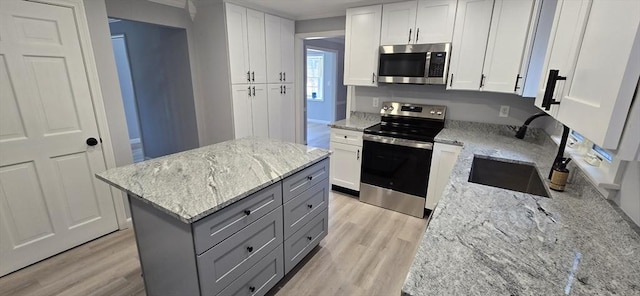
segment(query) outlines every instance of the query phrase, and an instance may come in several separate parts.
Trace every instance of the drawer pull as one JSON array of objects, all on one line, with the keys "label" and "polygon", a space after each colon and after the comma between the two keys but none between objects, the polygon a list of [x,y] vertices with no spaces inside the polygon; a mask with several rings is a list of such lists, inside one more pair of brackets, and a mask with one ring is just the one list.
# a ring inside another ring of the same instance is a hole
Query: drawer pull
[{"label": "drawer pull", "polygon": [[312,236],[307,236],[308,241],[309,240],[312,240]]},{"label": "drawer pull", "polygon": [[253,251],[253,247],[249,246],[248,248],[247,246],[247,251],[251,253]]},{"label": "drawer pull", "polygon": [[312,180],[313,178],[313,176],[308,176],[307,178],[308,180]]},{"label": "drawer pull", "polygon": [[310,210],[313,206],[312,204],[308,204],[307,206]]},{"label": "drawer pull", "polygon": [[243,212],[247,215],[247,216],[251,214],[251,210],[248,209]]},{"label": "drawer pull", "polygon": [[347,136],[345,134],[344,138],[347,139]]},{"label": "drawer pull", "polygon": [[250,292],[254,293],[253,292],[255,291],[255,287],[251,286],[249,288]]}]

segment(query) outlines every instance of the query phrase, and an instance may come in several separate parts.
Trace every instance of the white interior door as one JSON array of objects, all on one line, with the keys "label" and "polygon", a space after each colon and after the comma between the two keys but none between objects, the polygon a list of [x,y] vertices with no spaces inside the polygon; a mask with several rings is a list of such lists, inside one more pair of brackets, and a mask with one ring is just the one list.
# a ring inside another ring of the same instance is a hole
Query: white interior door
[{"label": "white interior door", "polygon": [[89,138],[100,139],[98,131],[83,57],[81,48],[73,9],[24,1],[2,1],[0,5],[0,259],[0,276],[1,276],[117,229],[114,206],[108,185],[95,179],[94,174],[106,169],[101,143],[91,147],[84,142]]}]

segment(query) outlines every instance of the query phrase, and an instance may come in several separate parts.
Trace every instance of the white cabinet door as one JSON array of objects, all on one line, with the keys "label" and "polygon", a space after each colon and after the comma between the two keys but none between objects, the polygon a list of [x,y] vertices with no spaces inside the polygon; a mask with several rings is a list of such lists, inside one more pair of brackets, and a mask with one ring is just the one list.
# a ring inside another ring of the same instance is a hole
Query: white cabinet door
[{"label": "white cabinet door", "polygon": [[[550,70],[559,70],[559,75],[566,77],[570,72],[573,66],[576,56],[576,52],[582,38],[582,33],[586,23],[591,1],[586,1],[558,0],[554,20],[548,45],[539,89],[534,104],[543,110],[542,105],[544,95]],[[566,81],[557,81],[552,99],[560,101],[562,92]],[[558,109],[558,105],[552,105],[549,111],[544,110],[556,118]]]},{"label": "white cabinet door", "polygon": [[330,149],[333,153],[330,158],[330,174],[331,184],[358,191],[360,190],[361,161],[362,161],[361,154],[362,147],[353,145],[341,144],[343,143],[330,142]]},{"label": "white cabinet door", "polygon": [[100,97],[93,97],[97,92],[90,83],[88,72],[96,72],[92,62],[88,62],[88,36],[77,33],[88,29],[77,19],[84,18],[84,10],[76,11],[72,8],[24,1],[0,1],[0,120],[0,277],[11,272],[116,230],[117,224],[113,201],[108,184],[95,178],[94,174],[106,170],[103,146],[99,143],[91,147],[85,141],[89,138],[101,139],[93,104],[100,104]]},{"label": "white cabinet door", "polygon": [[292,82],[287,84],[283,84],[283,99],[281,107],[282,116],[280,118],[282,129],[282,140],[285,141],[295,143],[295,126],[296,128],[295,119],[295,106],[294,85]]},{"label": "white cabinet door", "polygon": [[265,27],[266,51],[267,83],[281,83],[282,75],[282,63],[281,59],[282,55],[281,48],[281,18],[267,14],[265,16]]},{"label": "white cabinet door", "polygon": [[269,138],[269,120],[267,92],[267,84],[256,84],[251,86],[251,94],[250,98],[251,104],[251,113],[253,136],[263,138]]},{"label": "white cabinet door", "polygon": [[415,43],[415,27],[416,21],[417,1],[409,1],[405,2],[402,2],[383,5],[381,36],[381,45],[390,45]]},{"label": "white cabinet door", "polygon": [[247,84],[243,85],[233,85],[232,88],[233,112],[234,118],[234,125],[235,137],[236,139],[248,137],[253,135],[251,104],[250,98],[251,92],[251,86]]},{"label": "white cabinet door", "polygon": [[290,142],[295,142],[295,108],[293,92],[293,84],[268,84],[268,106],[269,128],[269,138]]},{"label": "white cabinet door", "polygon": [[294,21],[286,19],[281,19],[280,41],[281,43],[280,49],[281,51],[281,60],[283,76],[283,82],[289,83],[293,83],[295,81],[294,64],[295,56],[294,52],[295,42],[294,44],[295,29],[295,25]]},{"label": "white cabinet door", "polygon": [[227,38],[228,43],[230,70],[231,80],[232,84],[249,83],[250,79],[248,43],[247,18],[247,12],[246,8],[228,3],[225,4],[226,14]]},{"label": "white cabinet door", "polygon": [[640,1],[615,1],[593,0],[582,41],[577,50],[577,59],[573,70],[567,80],[557,117],[558,120],[581,134],[603,148],[616,149],[623,130],[640,74]]},{"label": "white cabinet door", "polygon": [[345,44],[344,85],[373,86],[377,86],[378,57],[379,53],[382,5],[369,6],[357,8],[347,9],[346,23]]},{"label": "white cabinet door", "polygon": [[452,55],[450,69],[450,79],[447,89],[473,90],[480,90],[483,65],[490,26],[493,4],[493,0],[459,0],[456,15],[454,32],[452,46]]},{"label": "white cabinet door", "polygon": [[247,32],[248,40],[249,66],[251,73],[251,83],[266,83],[266,61],[265,38],[265,30],[264,28],[265,24],[264,13],[246,8],[247,14]]},{"label": "white cabinet door", "polygon": [[454,145],[450,145],[439,143],[435,143],[433,153],[430,174],[427,191],[427,197],[426,199],[425,208],[432,210],[434,209],[441,197],[447,184],[448,184],[452,171],[462,147]]},{"label": "white cabinet door", "polygon": [[457,0],[419,0],[418,4],[416,22],[415,43],[419,44],[430,43],[439,43],[452,42],[455,20],[456,16]]},{"label": "white cabinet door", "polygon": [[521,71],[522,62],[532,17],[534,4],[534,0],[520,0],[516,1],[508,0],[496,0],[494,6],[483,70],[484,78],[482,90],[495,92],[514,93],[518,92],[516,85],[524,74]]}]

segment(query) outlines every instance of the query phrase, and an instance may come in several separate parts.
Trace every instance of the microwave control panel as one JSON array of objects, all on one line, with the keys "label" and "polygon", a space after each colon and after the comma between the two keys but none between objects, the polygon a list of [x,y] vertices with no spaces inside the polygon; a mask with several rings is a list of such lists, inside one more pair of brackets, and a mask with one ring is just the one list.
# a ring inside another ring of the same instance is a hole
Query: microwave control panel
[{"label": "microwave control panel", "polygon": [[428,77],[443,77],[445,69],[447,53],[445,52],[431,52],[431,56],[429,66],[428,73]]}]

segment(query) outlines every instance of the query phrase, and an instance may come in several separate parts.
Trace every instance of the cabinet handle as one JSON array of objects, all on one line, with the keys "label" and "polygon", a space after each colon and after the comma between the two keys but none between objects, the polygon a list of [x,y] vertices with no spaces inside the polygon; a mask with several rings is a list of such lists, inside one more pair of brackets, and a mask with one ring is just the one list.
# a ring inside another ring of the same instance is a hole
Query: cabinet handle
[{"label": "cabinet handle", "polygon": [[478,87],[482,88],[484,85],[484,80],[486,76],[483,74],[481,74],[480,86]]},{"label": "cabinet handle", "polygon": [[251,81],[254,82],[255,80],[255,72],[252,71],[251,74]]},{"label": "cabinet handle", "polygon": [[283,74],[281,71],[279,74],[279,81],[283,81]]},{"label": "cabinet handle", "polygon": [[284,86],[280,85],[280,93],[283,94],[283,87]]},{"label": "cabinet handle", "polygon": [[345,134],[344,138],[347,139],[347,136]]},{"label": "cabinet handle", "polygon": [[251,96],[251,88],[249,85],[248,90],[248,95]]},{"label": "cabinet handle", "polygon": [[358,148],[357,153],[357,160],[361,159],[360,158],[360,151]]},{"label": "cabinet handle", "polygon": [[312,204],[308,204],[307,207],[310,209],[312,209],[313,205]]},{"label": "cabinet handle", "polygon": [[255,85],[253,88],[253,96],[255,96]]},{"label": "cabinet handle", "polygon": [[251,82],[249,81],[251,81],[250,75],[250,71],[247,71],[247,81]]},{"label": "cabinet handle", "polygon": [[517,75],[514,87],[514,92],[515,92],[519,89],[521,88],[518,85],[519,80],[522,78],[518,73]]},{"label": "cabinet handle", "polygon": [[552,104],[560,104],[560,102],[554,100],[553,97],[555,90],[556,82],[562,80],[566,80],[566,77],[557,75],[559,74],[559,70],[550,70],[543,98],[542,106],[546,111],[550,110]]},{"label": "cabinet handle", "polygon": [[247,251],[251,253],[253,251],[253,247],[249,246],[245,249],[247,249]]},{"label": "cabinet handle", "polygon": [[253,292],[255,291],[255,287],[251,286],[249,288],[250,292],[254,293]]},{"label": "cabinet handle", "polygon": [[313,237],[311,236],[307,236],[307,238],[310,242],[311,241]]},{"label": "cabinet handle", "polygon": [[286,81],[286,72],[283,72],[283,81]]},{"label": "cabinet handle", "polygon": [[251,210],[248,209],[244,211],[245,215],[247,215],[247,216],[251,214]]},{"label": "cabinet handle", "polygon": [[453,77],[454,77],[453,72],[450,77],[449,86],[452,87]]},{"label": "cabinet handle", "polygon": [[313,178],[313,176],[309,176],[308,175],[307,180],[312,180]]},{"label": "cabinet handle", "polygon": [[408,43],[411,43],[411,38],[412,30],[410,27],[409,32],[409,36]]},{"label": "cabinet handle", "polygon": [[418,43],[419,37],[419,28],[417,28],[416,31],[416,38],[415,42]]},{"label": "cabinet handle", "polygon": [[376,77],[375,73],[372,73],[372,84],[375,83],[375,75]]},{"label": "cabinet handle", "polygon": [[286,85],[283,86],[284,94],[286,94],[286,88],[287,90]]}]

